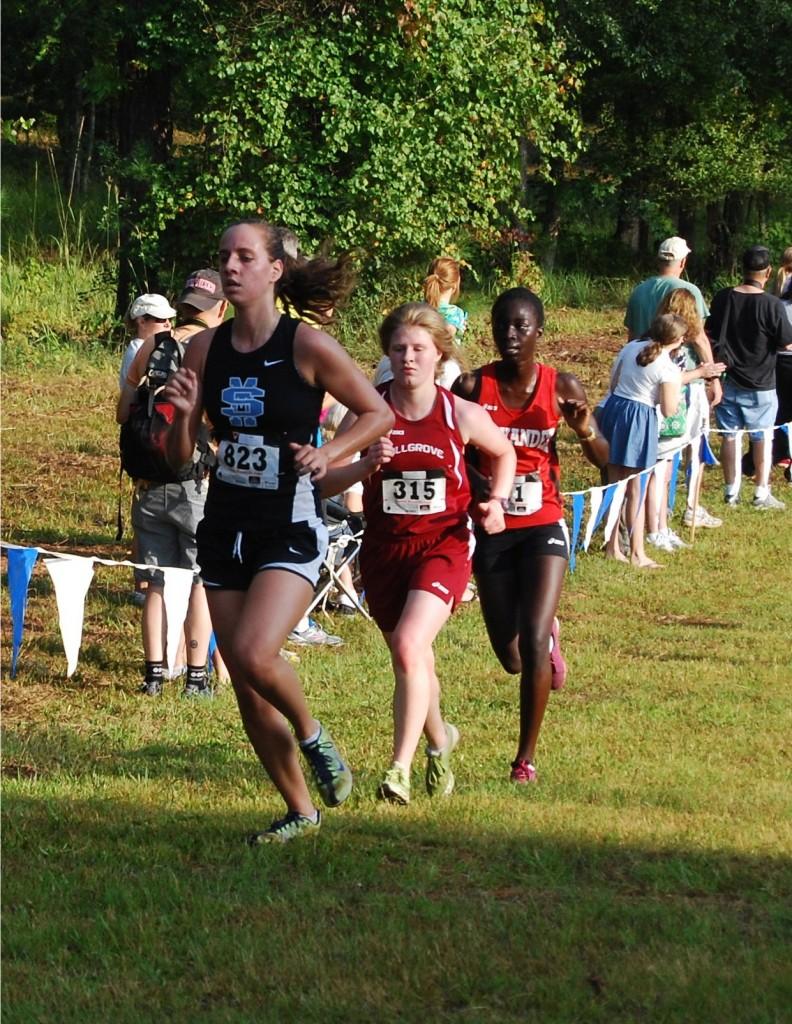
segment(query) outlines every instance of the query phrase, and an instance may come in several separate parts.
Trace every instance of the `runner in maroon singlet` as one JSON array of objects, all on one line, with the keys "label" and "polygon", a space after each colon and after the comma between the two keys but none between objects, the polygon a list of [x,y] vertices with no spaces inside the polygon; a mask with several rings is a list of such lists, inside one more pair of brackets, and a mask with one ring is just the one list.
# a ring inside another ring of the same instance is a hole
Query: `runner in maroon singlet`
[{"label": "runner in maroon singlet", "polygon": [[[464,458],[465,445],[473,444],[488,456],[493,492],[478,507],[482,534],[503,531],[503,502],[511,487],[515,461],[513,449],[480,407],[456,397],[434,382],[453,347],[453,334],[439,313],[425,303],[408,303],[391,312],[380,329],[382,351],[390,357],[395,379],[379,389],[396,417],[390,435],[371,446],[358,463],[330,470],[322,489],[332,494],[357,479],[364,479],[364,507],[367,523],[359,562],[369,608],[389,645],[395,677],[393,762],[378,789],[380,798],[406,805],[410,798],[410,768],[422,731],[427,739],[426,789],[430,795],[450,795],[455,782],[449,758],[460,737],[456,727],[442,720],[432,644],[462,595],[469,579],[473,537],[469,516],[470,492]],[[355,420],[349,416],[340,433]]]}]

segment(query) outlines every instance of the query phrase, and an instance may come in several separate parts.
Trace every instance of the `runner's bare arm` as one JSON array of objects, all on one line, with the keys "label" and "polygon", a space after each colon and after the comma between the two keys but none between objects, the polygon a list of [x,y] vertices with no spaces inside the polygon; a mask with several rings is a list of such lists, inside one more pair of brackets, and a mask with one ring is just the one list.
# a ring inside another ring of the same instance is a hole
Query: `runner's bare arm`
[{"label": "runner's bare arm", "polygon": [[607,466],[609,455],[609,447],[607,441],[599,433],[583,385],[575,375],[570,373],[558,373],[556,383],[556,394],[559,410],[568,426],[574,431],[580,443],[584,455],[589,462],[600,468]]},{"label": "runner's bare arm", "polygon": [[393,424],[393,415],[387,405],[344,349],[331,336],[300,324],[295,339],[295,365],[306,381],[329,392],[357,417],[347,432],[339,431],[333,439],[319,449],[311,445],[304,445],[295,449],[295,464],[300,473],[309,473],[313,479],[320,480],[330,464],[365,448],[377,438],[387,435]]},{"label": "runner's bare arm", "polygon": [[463,440],[488,455],[491,460],[491,475],[489,497],[478,504],[482,524],[487,534],[500,532],[505,528],[503,502],[511,494],[516,466],[516,454],[512,445],[481,406],[455,396],[455,406]]}]

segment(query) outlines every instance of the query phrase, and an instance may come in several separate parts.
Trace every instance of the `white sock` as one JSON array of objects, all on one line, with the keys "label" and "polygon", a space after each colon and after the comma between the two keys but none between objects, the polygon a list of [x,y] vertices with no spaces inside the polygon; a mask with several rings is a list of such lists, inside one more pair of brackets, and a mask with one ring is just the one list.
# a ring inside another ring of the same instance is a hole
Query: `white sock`
[{"label": "white sock", "polygon": [[765,485],[758,485],[755,490],[755,499],[762,500],[768,496],[770,492],[769,486]]},{"label": "white sock", "polygon": [[295,627],[295,632],[302,632],[308,629],[310,623],[309,621],[309,617],[307,615],[303,616]]},{"label": "white sock", "polygon": [[321,725],[320,723],[315,732],[311,735],[305,739],[299,741],[299,746],[304,747],[310,745],[316,742],[320,736],[321,730]]}]

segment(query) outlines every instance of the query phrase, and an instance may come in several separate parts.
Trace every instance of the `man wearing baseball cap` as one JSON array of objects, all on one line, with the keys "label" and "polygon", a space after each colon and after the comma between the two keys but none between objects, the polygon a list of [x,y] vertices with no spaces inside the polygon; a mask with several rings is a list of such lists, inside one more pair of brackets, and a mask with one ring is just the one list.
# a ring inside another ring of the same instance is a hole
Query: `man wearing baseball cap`
[{"label": "man wearing baseball cap", "polygon": [[[184,626],[187,649],[187,676],[183,693],[187,697],[212,697],[212,689],[207,680],[206,667],[211,625],[205,594],[197,573],[195,532],[202,517],[207,488],[203,475],[205,463],[198,459],[194,478],[175,482],[136,480],[132,514],[140,560],[153,566],[168,565],[192,570],[196,573]],[[177,302],[178,324],[169,333],[183,346],[189,344],[189,339],[203,330],[219,326],[223,322],[228,307],[217,271],[203,268],[189,275]],[[164,678],[164,653],[162,637],[164,581],[161,572],[152,569],[146,590],[142,615],[145,676],[140,692],[153,697],[161,695]],[[139,349],[122,384],[116,411],[117,422],[123,423],[129,416],[139,383],[146,376],[149,360],[157,342],[153,332]],[[175,314],[162,296],[141,296],[133,306],[147,300],[161,300],[160,305]],[[161,330],[170,328],[170,320],[158,326]]]},{"label": "man wearing baseball cap", "polygon": [[[699,288],[681,277],[691,250],[684,238],[673,236],[661,241],[657,253],[658,273],[635,287],[629,298],[625,319],[629,341],[643,337],[657,314],[659,304],[668,293],[677,289],[685,289],[693,295],[702,324],[710,312]],[[717,378],[707,384],[700,379],[689,384],[687,421],[688,433],[695,439],[691,449],[692,464],[698,465],[699,434],[708,428],[710,403],[715,407],[721,399],[721,384]],[[715,528],[722,526],[722,519],[712,515],[700,505],[693,508],[697,487],[698,470],[689,474],[687,502],[683,520],[685,525]],[[694,369],[697,364],[713,362],[712,347],[703,328],[697,338],[688,340],[693,351],[686,369]]]},{"label": "man wearing baseball cap", "polygon": [[747,430],[751,439],[754,461],[756,486],[752,507],[763,510],[783,510],[785,505],[770,493],[771,447],[770,437],[775,421],[778,403],[775,387],[777,352],[792,347],[792,328],[780,299],[764,291],[772,270],[769,249],[755,244],[745,251],[742,258],[743,280],[737,287],[723,289],[715,295],[706,327],[719,356],[728,365],[722,403],[716,411],[717,424],[723,432],[721,455],[724,478],[724,499],[727,505],[736,505],[740,499],[741,470],[736,439],[738,430]]},{"label": "man wearing baseball cap", "polygon": [[174,334],[179,340],[185,340],[199,330],[217,326],[223,321],[228,305],[223,292],[219,274],[214,269],[206,268],[191,273],[187,278],[183,289],[176,303],[179,316],[177,328]]},{"label": "man wearing baseball cap", "polygon": [[[628,332],[628,341],[643,337],[656,316],[658,305],[668,292],[682,287],[692,293],[696,301],[697,309],[702,321],[707,317],[709,310],[698,287],[690,282],[682,279],[690,249],[684,239],[676,235],[664,240],[658,248],[657,257],[658,273],[637,285],[633,290],[629,298],[624,322]],[[711,361],[711,354],[705,361]]]}]

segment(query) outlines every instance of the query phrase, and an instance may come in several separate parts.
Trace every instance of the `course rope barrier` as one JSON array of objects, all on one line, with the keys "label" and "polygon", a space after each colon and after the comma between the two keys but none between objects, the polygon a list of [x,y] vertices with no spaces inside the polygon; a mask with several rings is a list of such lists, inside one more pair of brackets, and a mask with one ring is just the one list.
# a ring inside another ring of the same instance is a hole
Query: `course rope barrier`
[{"label": "course rope barrier", "polygon": [[[12,626],[12,653],[11,678],[15,677],[18,657],[22,644],[29,586],[36,559],[41,554],[54,586],[59,616],[59,626],[67,661],[67,678],[76,670],[82,639],[85,599],[94,574],[94,566],[125,567],[147,571],[155,567],[135,562],[63,552],[0,541],[0,548],[6,553],[8,561],[8,585]],[[641,478],[641,501],[651,474],[656,474],[661,466],[670,461],[669,506],[674,508],[679,468],[683,452],[690,447],[692,453],[688,473],[698,473],[703,465],[717,465],[718,461],[709,445],[708,434],[735,435],[738,447],[742,445],[744,430],[726,430],[709,428],[690,438],[679,438],[679,445],[667,452],[668,458],[617,482],[561,493],[571,500],[572,521],[570,535],[570,571],[575,571],[577,550],[588,551],[593,535],[603,522],[606,543],[618,523],[622,501],[628,482]],[[179,639],[193,583],[193,570],[158,566],[164,578],[163,597],[167,619],[167,643],[169,670],[173,672]],[[790,435],[792,422],[750,433],[763,433],[766,443],[771,443],[775,429]],[[584,529],[583,522],[588,501],[589,513]]]}]

